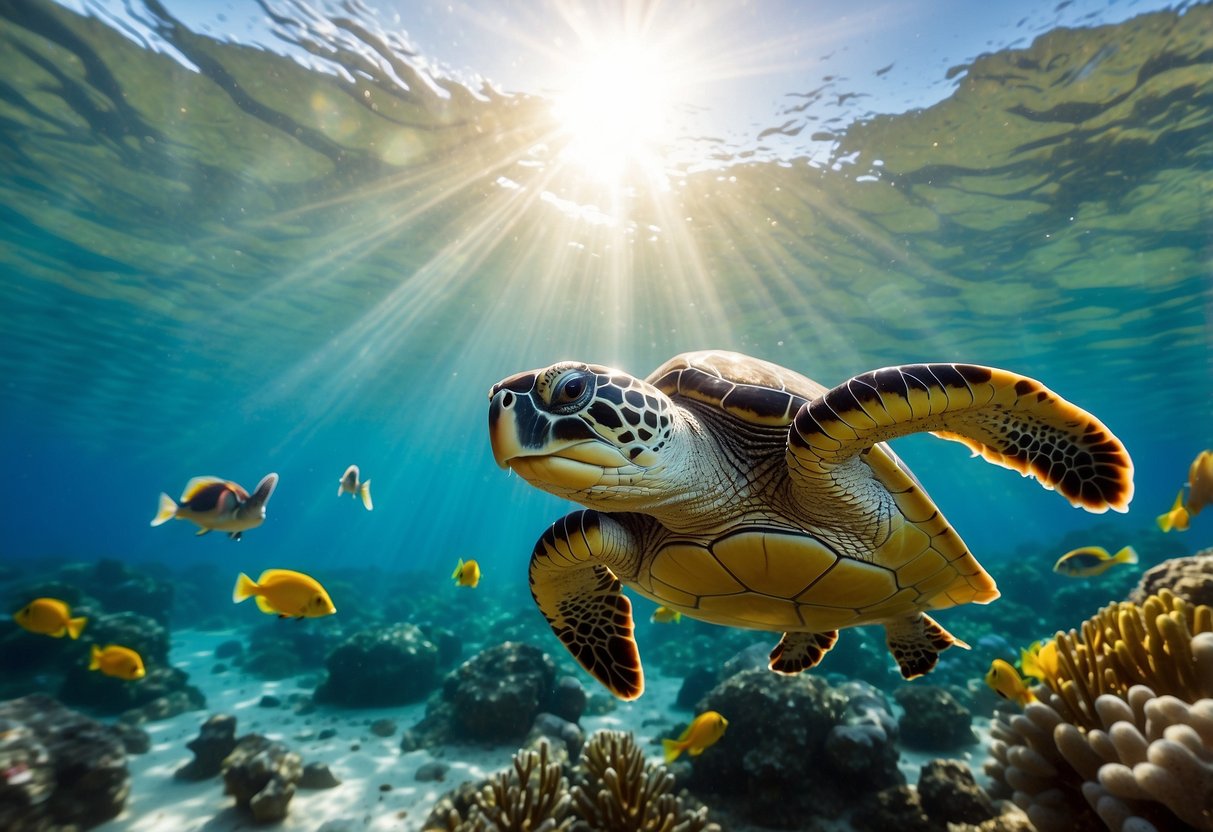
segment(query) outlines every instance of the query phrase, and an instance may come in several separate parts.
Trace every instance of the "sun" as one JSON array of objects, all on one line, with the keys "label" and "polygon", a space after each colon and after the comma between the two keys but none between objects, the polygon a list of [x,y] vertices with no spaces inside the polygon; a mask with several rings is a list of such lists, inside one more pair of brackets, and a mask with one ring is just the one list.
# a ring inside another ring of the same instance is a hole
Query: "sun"
[{"label": "sun", "polygon": [[672,139],[671,108],[677,88],[677,76],[670,66],[662,61],[660,49],[633,38],[625,38],[609,43],[587,47],[582,57],[570,64],[566,82],[555,98],[553,112],[567,141],[561,155],[595,178],[617,182],[629,169],[636,168],[649,175],[663,168],[663,151]]}]

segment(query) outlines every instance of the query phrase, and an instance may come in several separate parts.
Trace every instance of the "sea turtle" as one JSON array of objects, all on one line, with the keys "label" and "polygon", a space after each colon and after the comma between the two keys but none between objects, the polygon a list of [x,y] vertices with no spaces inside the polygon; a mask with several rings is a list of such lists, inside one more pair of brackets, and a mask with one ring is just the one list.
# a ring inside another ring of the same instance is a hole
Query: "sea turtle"
[{"label": "sea turtle", "polygon": [[644,687],[629,601],[620,585],[692,618],[730,626],[784,633],[769,657],[771,670],[793,674],[815,665],[834,644],[839,628],[876,623],[884,625],[888,646],[907,680],[929,672],[942,649],[961,643],[924,612],[998,597],[996,586],[886,440],[925,430],[965,445],[991,462],[1015,469],[1091,512],[1126,511],[1133,492],[1132,463],[1123,445],[1098,419],[1031,379],[1005,370],[965,364],[911,364],[866,372],[830,389],[776,364],[729,351],[678,354],[642,380],[612,368],[567,361],[508,377],[490,388],[489,429],[495,460],[538,488],[588,507],[557,520],[532,549],[529,578],[533,597],[559,639],[585,669],[621,699],[635,699]]}]

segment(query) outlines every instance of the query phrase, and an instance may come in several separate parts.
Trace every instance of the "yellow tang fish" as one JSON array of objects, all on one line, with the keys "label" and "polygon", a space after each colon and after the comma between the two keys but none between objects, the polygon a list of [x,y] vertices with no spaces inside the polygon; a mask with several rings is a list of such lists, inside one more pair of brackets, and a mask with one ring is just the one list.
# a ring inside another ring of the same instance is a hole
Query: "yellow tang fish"
[{"label": "yellow tang fish", "polygon": [[106,676],[131,681],[143,678],[146,674],[142,658],[135,650],[117,645],[108,645],[104,649],[94,644],[91,650],[89,670],[97,670]]},{"label": "yellow tang fish", "polygon": [[167,494],[161,494],[158,512],[149,525],[156,527],[172,519],[188,520],[200,526],[197,536],[201,536],[213,530],[228,532],[229,539],[240,540],[243,532],[261,525],[266,517],[266,504],[276,488],[279,478],[276,473],[270,473],[261,480],[252,495],[237,483],[210,476],[193,478],[187,484],[178,502],[173,501]]},{"label": "yellow tang fish", "polygon": [[679,623],[682,617],[681,613],[664,606],[659,606],[654,612],[651,617],[651,621],[657,623]]},{"label": "yellow tang fish", "polygon": [[59,638],[66,635],[73,639],[78,638],[87,622],[87,617],[72,617],[68,605],[61,600],[45,597],[41,597],[32,601],[12,616],[17,624],[27,631]]},{"label": "yellow tang fish", "polygon": [[1116,564],[1136,564],[1138,560],[1137,552],[1130,546],[1125,547],[1112,556],[1104,547],[1090,546],[1076,549],[1061,556],[1053,567],[1053,571],[1071,577],[1089,577],[1099,575]]},{"label": "yellow tang fish", "polygon": [[282,618],[313,618],[334,614],[336,610],[327,592],[319,582],[304,573],[283,569],[266,569],[255,583],[244,573],[240,573],[233,591],[233,601],[238,604],[252,597],[261,611],[268,614],[275,614]]},{"label": "yellow tang fish", "polygon": [[360,471],[358,465],[350,465],[340,479],[337,497],[347,493],[360,498],[366,510],[374,510],[370,491],[370,480],[359,482]]},{"label": "yellow tang fish", "polygon": [[1188,479],[1189,491],[1187,502],[1187,510],[1191,516],[1195,516],[1206,506],[1213,503],[1213,451],[1203,450],[1195,459],[1190,466]]},{"label": "yellow tang fish", "polygon": [[716,711],[706,711],[695,718],[682,733],[677,740],[667,738],[662,740],[665,762],[670,763],[677,759],[684,750],[692,756],[697,756],[720,740],[724,734],[728,724],[727,720]]},{"label": "yellow tang fish", "polygon": [[1156,523],[1164,533],[1172,531],[1183,531],[1189,529],[1190,515],[1184,505],[1183,496],[1183,489],[1181,488],[1171,509],[1156,518]]},{"label": "yellow tang fish", "polygon": [[451,576],[457,586],[469,587],[474,588],[478,585],[481,575],[480,569],[478,563],[474,560],[463,561],[461,558]]},{"label": "yellow tang fish", "polygon": [[1020,664],[1024,675],[1033,677],[1043,682],[1047,678],[1056,677],[1059,667],[1056,642],[1052,639],[1042,645],[1039,641],[1035,642],[1026,649],[1021,651]]},{"label": "yellow tang fish", "polygon": [[984,678],[987,685],[1000,696],[1023,706],[1036,699],[1035,695],[1028,688],[1024,680],[1012,665],[999,657],[993,661],[989,670]]}]

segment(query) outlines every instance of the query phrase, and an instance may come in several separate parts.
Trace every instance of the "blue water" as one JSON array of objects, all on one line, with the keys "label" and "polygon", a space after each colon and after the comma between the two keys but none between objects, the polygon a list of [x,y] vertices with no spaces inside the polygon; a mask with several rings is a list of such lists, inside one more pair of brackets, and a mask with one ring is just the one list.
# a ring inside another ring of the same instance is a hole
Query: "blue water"
[{"label": "blue water", "polygon": [[[493,466],[485,431],[488,386],[508,374],[568,357],[614,365],[642,376],[675,352],[712,347],[737,349],[789,366],[829,385],[878,366],[928,360],[984,362],[1032,375],[1102,418],[1132,451],[1138,492],[1129,515],[1090,517],[1013,474],[967,458],[963,447],[919,436],[896,445],[979,558],[997,575],[999,559],[1031,545],[1047,569],[1064,532],[1090,530],[1092,544],[1159,538],[1152,518],[1169,506],[1195,453],[1213,442],[1213,282],[1208,271],[1209,207],[1209,6],[1149,14],[1105,27],[1048,30],[975,59],[946,86],[943,74],[927,80],[941,101],[903,114],[862,112],[791,149],[723,146],[692,164],[607,183],[560,160],[562,134],[543,98],[419,84],[370,46],[343,33],[345,52],[299,65],[300,44],[325,46],[324,31],[295,28],[289,57],[198,34],[149,12],[138,17],[156,52],[102,23],[45,3],[3,20],[7,76],[0,171],[3,408],[0,415],[5,558],[116,556],[130,561],[217,562],[251,571],[279,564],[314,570],[335,561],[445,574],[459,556],[481,559],[487,580],[521,584],[532,541],[568,507]],[[265,524],[235,544],[217,534],[195,540],[187,523],[148,527],[160,491],[176,496],[190,476],[217,475],[251,487],[269,470],[282,475]],[[337,477],[352,462],[374,481],[375,512],[334,496]],[[1211,519],[1198,517],[1184,541],[1207,544]],[[831,122],[827,101],[805,111],[805,126]]]}]

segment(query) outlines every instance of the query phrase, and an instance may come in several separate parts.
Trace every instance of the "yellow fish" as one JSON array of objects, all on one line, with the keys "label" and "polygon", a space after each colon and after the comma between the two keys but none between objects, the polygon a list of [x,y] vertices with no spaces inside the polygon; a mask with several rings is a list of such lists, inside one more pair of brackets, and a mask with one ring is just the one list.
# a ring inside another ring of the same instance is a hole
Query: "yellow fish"
[{"label": "yellow fish", "polygon": [[682,733],[677,740],[667,738],[662,740],[665,762],[669,764],[678,758],[684,750],[692,756],[697,756],[720,740],[724,734],[728,724],[727,720],[716,711],[706,711],[695,718]]},{"label": "yellow fish", "polygon": [[94,644],[91,651],[89,670],[97,670],[106,676],[131,681],[143,678],[147,674],[141,657],[135,650],[126,647],[110,644],[103,649]]},{"label": "yellow fish", "polygon": [[1191,516],[1195,516],[1206,506],[1213,503],[1213,451],[1203,450],[1195,459],[1190,466],[1188,479],[1189,491],[1186,509]]},{"label": "yellow fish", "polygon": [[87,623],[87,617],[71,617],[70,610],[66,603],[57,599],[42,597],[32,601],[12,616],[17,624],[27,631],[59,638],[66,635],[73,639],[77,639]]},{"label": "yellow fish", "polygon": [[321,617],[334,614],[336,610],[327,592],[317,580],[303,573],[284,569],[266,569],[256,583],[244,573],[240,573],[233,591],[233,601],[238,604],[252,597],[261,611],[268,614],[276,614],[280,618],[306,618]]},{"label": "yellow fish", "polygon": [[679,623],[682,617],[681,613],[664,606],[659,606],[654,612],[651,617],[651,621],[657,623]]},{"label": "yellow fish", "polygon": [[158,512],[149,525],[156,527],[172,519],[190,520],[199,526],[198,537],[214,530],[228,532],[229,539],[240,540],[243,532],[261,525],[266,517],[266,504],[276,488],[279,478],[276,473],[270,473],[261,480],[252,495],[237,483],[210,476],[193,478],[187,484],[178,502],[173,501],[165,492],[161,494]]},{"label": "yellow fish", "polygon": [[1156,523],[1164,533],[1172,531],[1183,531],[1189,529],[1190,515],[1183,502],[1183,489],[1181,488],[1171,509],[1167,512],[1160,515],[1156,518]]},{"label": "yellow fish", "polygon": [[337,497],[347,493],[360,498],[367,511],[374,510],[370,491],[370,480],[359,482],[360,471],[357,465],[350,465],[340,479]]},{"label": "yellow fish", "polygon": [[474,560],[464,561],[460,559],[454,571],[451,576],[457,586],[461,586],[474,588],[478,585],[481,575],[480,569],[478,563]]},{"label": "yellow fish", "polygon": [[1035,642],[1026,649],[1021,651],[1020,664],[1024,675],[1033,677],[1043,682],[1047,678],[1056,677],[1059,667],[1056,642],[1051,640],[1042,645],[1039,641]]},{"label": "yellow fish", "polygon": [[1053,567],[1053,571],[1071,577],[1090,577],[1099,575],[1116,564],[1136,564],[1138,560],[1137,552],[1130,546],[1124,547],[1114,555],[1110,555],[1104,547],[1091,546],[1075,549],[1061,556]]},{"label": "yellow fish", "polygon": [[1013,701],[1022,706],[1034,701],[1036,697],[1028,688],[1024,680],[1012,665],[1002,659],[998,658],[993,661],[989,670],[984,678],[987,685],[996,693],[1003,698]]}]

